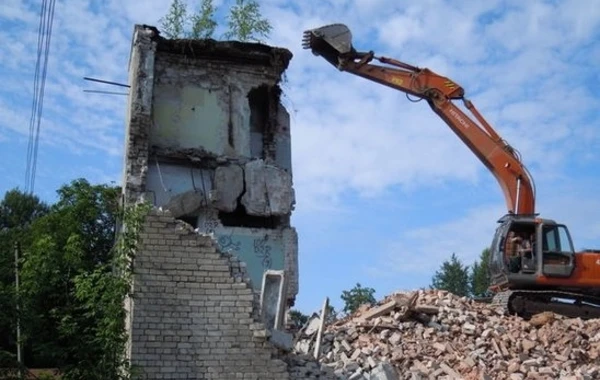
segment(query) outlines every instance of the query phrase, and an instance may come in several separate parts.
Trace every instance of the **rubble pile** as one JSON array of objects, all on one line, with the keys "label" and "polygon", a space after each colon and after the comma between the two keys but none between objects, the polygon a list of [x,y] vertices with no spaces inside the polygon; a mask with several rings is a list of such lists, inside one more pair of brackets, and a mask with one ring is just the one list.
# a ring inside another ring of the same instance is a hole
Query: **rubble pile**
[{"label": "rubble pile", "polygon": [[528,320],[513,316],[504,315],[502,310],[492,308],[491,305],[456,296],[448,292],[419,290],[414,292],[393,294],[374,307],[362,307],[355,314],[325,326],[320,343],[317,343],[319,316],[314,315],[295,337],[295,351],[300,354],[314,355],[316,345],[320,344],[319,362],[324,367],[329,367],[339,379],[358,380],[429,379],[583,379],[600,378],[600,320],[571,319],[548,312],[541,313]]}]

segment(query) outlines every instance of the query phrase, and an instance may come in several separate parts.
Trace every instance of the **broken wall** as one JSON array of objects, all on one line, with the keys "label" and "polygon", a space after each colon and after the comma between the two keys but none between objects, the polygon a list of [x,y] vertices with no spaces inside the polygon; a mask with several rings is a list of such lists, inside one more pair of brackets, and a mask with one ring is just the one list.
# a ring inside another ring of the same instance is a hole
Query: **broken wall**
[{"label": "broken wall", "polygon": [[289,50],[254,44],[205,40],[166,40],[159,36],[155,28],[137,25],[134,31],[130,68],[130,89],[125,169],[123,174],[125,201],[129,203],[145,200],[170,211],[174,216],[192,225],[200,233],[213,233],[222,250],[235,254],[246,263],[255,291],[259,293],[264,270],[285,270],[287,281],[287,302],[291,306],[298,291],[297,235],[289,220],[295,204],[292,174],[289,115],[281,103],[279,83],[291,57]]},{"label": "broken wall", "polygon": [[146,218],[142,228],[134,265],[132,297],[127,300],[129,342],[128,357],[132,366],[138,370],[138,379],[188,379],[227,380],[240,379],[267,380],[334,379],[333,370],[319,367],[314,361],[302,359],[280,348],[272,334],[262,321],[257,300],[244,264],[236,255],[223,252],[213,237],[197,233],[187,224],[172,217],[169,212],[153,210]]}]

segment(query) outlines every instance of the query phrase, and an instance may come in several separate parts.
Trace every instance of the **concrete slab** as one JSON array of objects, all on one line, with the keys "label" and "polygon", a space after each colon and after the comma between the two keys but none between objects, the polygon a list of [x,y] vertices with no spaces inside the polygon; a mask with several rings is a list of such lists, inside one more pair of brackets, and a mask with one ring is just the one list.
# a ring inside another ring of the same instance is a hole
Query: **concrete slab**
[{"label": "concrete slab", "polygon": [[242,168],[237,165],[230,165],[226,166],[221,166],[216,169],[215,172],[214,182],[215,192],[211,194],[211,200],[213,204],[218,210],[226,212],[233,212],[237,207],[237,202],[244,189],[244,173]]},{"label": "concrete slab", "polygon": [[291,213],[295,198],[295,194],[292,185],[292,175],[283,169],[272,165],[267,165],[264,161],[259,159],[246,163],[244,170],[244,174],[246,189],[241,201],[249,215],[265,216],[278,215],[286,215]]}]

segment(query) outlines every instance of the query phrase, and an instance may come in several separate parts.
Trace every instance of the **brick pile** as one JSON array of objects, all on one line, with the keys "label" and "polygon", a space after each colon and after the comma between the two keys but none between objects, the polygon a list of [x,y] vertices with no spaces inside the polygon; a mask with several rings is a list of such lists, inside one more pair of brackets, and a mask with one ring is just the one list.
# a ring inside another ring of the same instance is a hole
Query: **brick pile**
[{"label": "brick pile", "polygon": [[[600,320],[583,320],[563,317],[547,312],[534,316],[529,322],[515,316],[507,316],[499,309],[442,291],[420,291],[393,294],[374,307],[363,307],[350,316],[326,326],[321,343],[320,364],[331,369],[338,378],[354,380],[431,379],[573,379],[600,379]],[[316,343],[318,317],[314,316],[296,336],[295,352],[313,354]]]}]

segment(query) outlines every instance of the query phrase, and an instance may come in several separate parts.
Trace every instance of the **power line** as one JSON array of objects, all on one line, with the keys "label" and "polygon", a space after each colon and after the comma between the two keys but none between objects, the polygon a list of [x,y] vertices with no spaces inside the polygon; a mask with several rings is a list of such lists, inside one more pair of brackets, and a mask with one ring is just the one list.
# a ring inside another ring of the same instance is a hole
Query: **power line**
[{"label": "power line", "polygon": [[25,191],[27,192],[29,188],[30,175],[31,171],[31,165],[33,150],[33,142],[36,112],[34,111],[37,109],[39,73],[40,61],[42,50],[42,45],[43,31],[45,23],[46,5],[48,3],[44,0],[42,3],[42,7],[40,13],[40,19],[38,29],[38,44],[36,65],[34,75],[34,90],[31,115],[30,119],[29,134],[25,180]]},{"label": "power line", "polygon": [[38,147],[41,123],[43,108],[43,104],[47,71],[48,59],[49,54],[52,30],[54,18],[55,2],[57,1],[53,0],[51,2],[51,11],[49,19],[49,25],[48,29],[45,49],[44,64],[42,80],[42,85],[40,95],[40,102],[38,110],[38,114],[37,127],[35,139],[34,158],[32,164],[31,191],[33,193],[34,188],[36,173],[37,161]]},{"label": "power line", "polygon": [[[32,106],[32,112],[30,120],[29,135],[25,180],[25,188],[26,192],[33,193],[35,182],[40,131],[43,112],[43,102],[44,96],[48,62],[55,9],[55,0],[43,0],[40,15],[40,21],[38,29],[38,46],[36,66],[34,76],[34,92]],[[42,65],[41,61],[42,56],[44,60]],[[41,71],[41,80],[40,77],[40,69]]]}]

